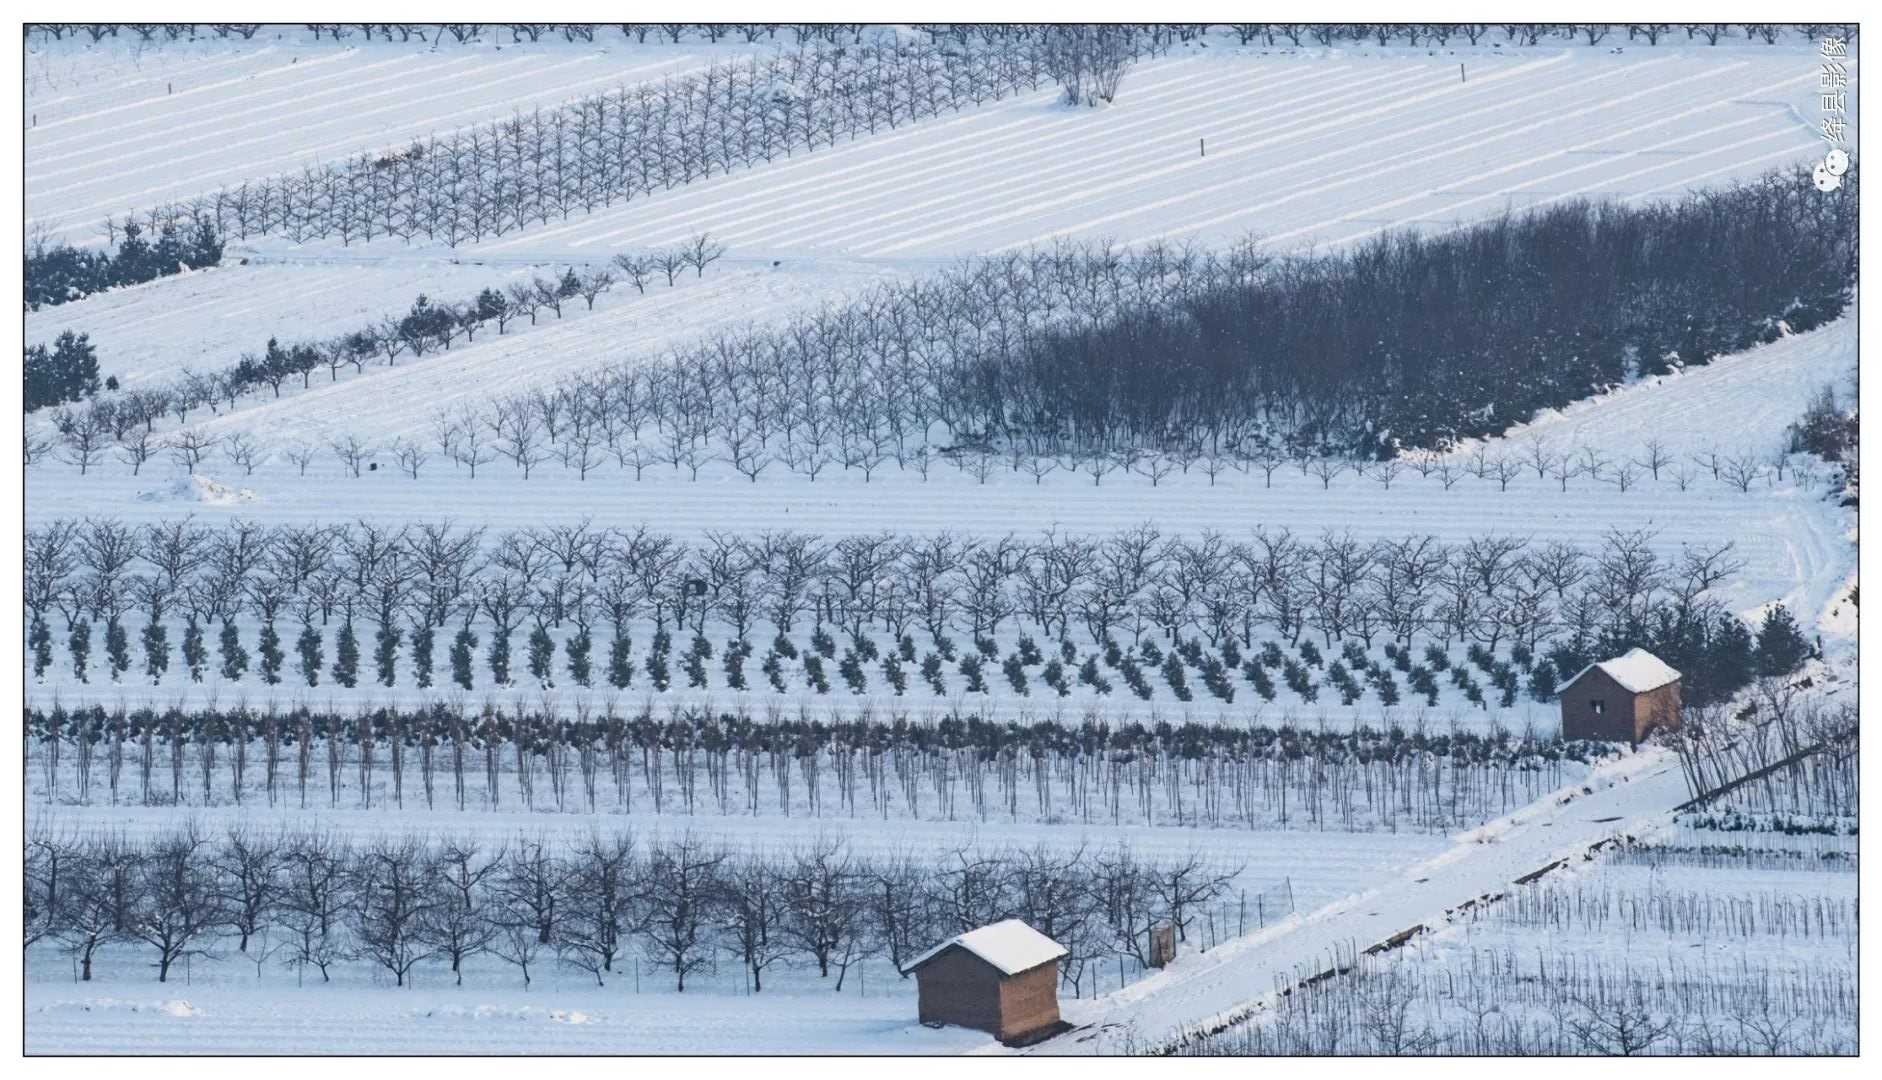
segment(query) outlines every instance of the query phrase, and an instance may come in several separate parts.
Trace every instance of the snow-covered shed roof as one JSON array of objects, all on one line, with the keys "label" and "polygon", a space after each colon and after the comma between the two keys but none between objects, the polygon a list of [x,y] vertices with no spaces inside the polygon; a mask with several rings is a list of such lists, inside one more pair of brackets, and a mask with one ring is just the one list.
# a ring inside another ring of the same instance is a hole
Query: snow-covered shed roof
[{"label": "snow-covered shed roof", "polygon": [[1067,949],[1018,919],[1009,919],[961,934],[942,942],[909,962],[902,969],[903,973],[911,972],[951,947],[959,946],[1009,976],[1037,967],[1066,955]]},{"label": "snow-covered shed roof", "polygon": [[1563,685],[1571,685],[1592,669],[1598,668],[1630,692],[1638,694],[1650,691],[1680,679],[1682,674],[1643,648],[1636,647],[1619,657],[1596,662],[1587,666]]}]

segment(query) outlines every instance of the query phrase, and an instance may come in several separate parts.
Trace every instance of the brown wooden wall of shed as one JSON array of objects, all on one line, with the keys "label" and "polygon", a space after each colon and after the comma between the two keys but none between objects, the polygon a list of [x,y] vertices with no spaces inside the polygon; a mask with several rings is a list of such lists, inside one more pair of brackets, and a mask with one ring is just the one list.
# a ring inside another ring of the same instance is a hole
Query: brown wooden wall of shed
[{"label": "brown wooden wall of shed", "polygon": [[921,1022],[958,1025],[988,1032],[1003,1040],[1014,1039],[1053,1024],[1060,1018],[1056,995],[1058,964],[1052,961],[1011,977],[1003,977],[997,969],[960,947],[948,949],[915,971],[918,987],[918,1014]]},{"label": "brown wooden wall of shed", "polygon": [[[1681,706],[1680,685],[1677,681],[1641,694],[1633,693],[1599,668],[1592,668],[1559,692],[1562,732],[1565,738],[1639,742],[1654,728],[1671,730],[1679,727]],[[1596,698],[1605,702],[1605,711],[1597,715],[1591,705]]]},{"label": "brown wooden wall of shed", "polygon": [[917,970],[920,1022],[953,1024],[999,1034],[1001,1019],[1001,993],[999,971],[959,947],[948,949]]},{"label": "brown wooden wall of shed", "polygon": [[1056,1023],[1061,1019],[1056,996],[1058,980],[1058,963],[1053,961],[1003,979],[1000,988],[1002,1020],[998,1038],[1013,1039]]},{"label": "brown wooden wall of shed", "polygon": [[1681,722],[1681,684],[1677,681],[1636,696],[1634,700],[1634,737],[1636,741],[1644,740],[1654,729],[1677,730]]}]

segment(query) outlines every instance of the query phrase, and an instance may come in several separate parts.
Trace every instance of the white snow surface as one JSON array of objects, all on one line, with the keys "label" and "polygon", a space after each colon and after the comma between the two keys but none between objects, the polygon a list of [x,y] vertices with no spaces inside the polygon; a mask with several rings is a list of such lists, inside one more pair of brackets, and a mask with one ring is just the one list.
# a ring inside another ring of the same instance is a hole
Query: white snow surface
[{"label": "white snow surface", "polygon": [[737,55],[730,46],[629,44],[617,30],[590,43],[508,43],[492,32],[482,44],[362,42],[357,36],[346,46],[310,42],[300,27],[269,27],[252,42],[222,41],[139,48],[131,41],[36,43],[26,61],[25,222],[45,226],[75,245],[103,241],[98,221],[252,180],[342,159],[355,153],[401,147],[410,141],[637,83],[658,80]]},{"label": "white snow surface", "polygon": [[1644,693],[1678,680],[1682,674],[1644,648],[1636,647],[1621,656],[1592,663],[1564,682],[1564,687],[1577,681],[1590,670],[1598,668],[1625,688],[1634,693]]},{"label": "white snow surface", "polygon": [[1582,196],[1655,199],[1749,175],[1816,152],[1813,131],[1797,117],[1814,79],[1809,53],[1786,47],[1730,55],[1672,48],[1646,58],[1570,48],[1505,55],[1353,50],[1327,55],[1216,48],[1139,63],[1111,109],[1066,109],[1044,90],[775,161],[459,250],[387,240],[345,247],[258,239],[230,251],[269,263],[163,279],[28,315],[26,340],[41,343],[67,328],[92,333],[104,372],[126,383],[229,366],[274,335],[286,342],[335,335],[407,307],[419,292],[450,301],[551,263],[603,263],[616,252],[672,246],[709,231],[731,255],[686,295],[608,293],[591,318],[555,320],[553,339],[483,335],[446,353],[268,399],[252,394],[220,428],[288,425],[319,442],[344,421],[362,437],[410,433],[439,405],[540,386],[611,360],[643,360],[746,320],[765,322],[960,258],[1064,239],[1136,243],[1161,238],[1218,245],[1251,234],[1281,250],[1352,243],[1399,225],[1446,229],[1501,212]]},{"label": "white snow surface", "polygon": [[1220,243],[1252,233],[1281,248],[1352,242],[1401,224],[1439,227],[1579,196],[1663,197],[1817,156],[1815,53],[1794,45],[1722,55],[1683,47],[1620,55],[1583,48],[1480,51],[1192,49],[1134,65],[1108,109],[1067,108],[1049,88],[723,176],[475,246],[483,254],[575,255],[678,242],[706,228],[740,254],[840,254],[863,258],[987,254],[1066,237],[1136,243],[1158,238]]},{"label": "white snow surface", "polygon": [[252,490],[234,487],[205,475],[196,474],[180,477],[166,485],[142,492],[136,497],[143,503],[191,503],[212,506],[232,506],[253,503],[258,498]]},{"label": "white snow surface", "polygon": [[903,966],[903,971],[912,972],[949,948],[962,948],[1009,976],[1026,971],[1064,956],[1068,950],[1020,919],[1015,918],[984,926],[946,940],[911,960]]},{"label": "white snow surface", "polygon": [[[72,328],[92,332],[105,371],[130,385],[228,365],[275,334],[287,342],[337,333],[408,305],[418,291],[454,301],[528,268],[675,243],[710,229],[733,253],[703,280],[633,298],[618,287],[596,309],[368,373],[246,404],[208,426],[319,441],[344,431],[384,442],[424,432],[433,409],[529,388],[610,361],[638,359],[746,319],[765,321],[957,258],[1066,238],[1227,242],[1254,231],[1279,249],[1352,243],[1399,225],[1434,229],[1579,196],[1658,199],[1816,156],[1816,58],[1808,46],[1766,48],[1195,50],[1136,65],[1111,109],[1065,109],[1045,90],[790,158],[451,253],[388,241],[342,250],[254,244],[255,263],[178,276],[29,315],[29,342]],[[303,476],[278,459],[239,481],[168,473],[159,459],[139,478],[113,462],[86,477],[55,463],[26,470],[26,520],[102,513],[142,522],[194,513],[275,521],[450,518],[500,528],[588,518],[697,536],[710,529],[1105,532],[1152,519],[1169,534],[1286,525],[1301,535],[1348,528],[1361,538],[1431,532],[1450,542],[1498,532],[1594,545],[1606,528],[1651,528],[1663,554],[1729,537],[1746,565],[1723,595],[1741,613],[1783,599],[1847,651],[1856,633],[1854,517],[1815,488],[1786,480],[1739,493],[1704,476],[1688,490],[1648,480],[1629,493],[1582,479],[1564,492],[1532,473],[1508,486],[1467,478],[1455,491],[1408,474],[1388,488],[1349,473],[1328,486],[1299,475],[1142,478],[995,474],[984,486],[951,469],[808,480],[777,470],[758,484],[707,469],[698,484],[656,469],[641,483],[610,465],[585,482],[550,466],[528,481],[496,466],[472,481],[435,461],[417,481],[391,467],[353,480],[324,460]],[[1244,1014],[1276,989],[1276,976],[1324,971],[1334,950],[1379,941],[1609,836],[1662,829],[1687,789],[1672,757],[1651,749],[1598,766],[1586,780],[1463,835],[1355,834],[1046,823],[834,820],[236,806],[27,806],[29,822],[150,837],[179,824],[325,825],[351,832],[575,837],[601,825],[708,835],[734,847],[776,849],[841,831],[860,852],[1127,842],[1146,856],[1198,848],[1241,863],[1250,889],[1290,876],[1301,913],[1094,999],[1061,1002],[1076,1030],[1024,1052],[1049,1055],[1140,1050]],[[628,47],[618,37],[589,46],[314,46],[285,38],[154,51],[55,47],[27,59],[26,218],[88,243],[101,217],[702,65],[718,54],[704,46]],[[1006,1052],[984,1034],[916,1025],[912,984],[879,967],[856,995],[788,981],[756,1002],[730,984],[648,997],[551,973],[537,987],[292,986],[278,969],[156,987],[140,953],[107,957],[101,982],[79,986],[54,950],[27,956],[25,1050],[147,1053]],[[1536,418],[1489,443],[1511,453],[1529,438],[1625,457],[1656,437],[1676,453],[1772,449],[1818,388],[1855,372],[1854,313],[1825,329],[1630,385]],[[95,698],[184,699],[171,688],[97,687]],[[987,946],[1010,959],[1009,933]]]}]

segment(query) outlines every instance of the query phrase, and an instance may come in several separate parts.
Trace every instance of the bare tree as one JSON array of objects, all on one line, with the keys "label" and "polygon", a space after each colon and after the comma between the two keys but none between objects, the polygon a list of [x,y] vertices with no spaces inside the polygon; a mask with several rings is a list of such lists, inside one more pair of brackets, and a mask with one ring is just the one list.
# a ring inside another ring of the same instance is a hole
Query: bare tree
[{"label": "bare tree", "polygon": [[395,985],[403,987],[414,966],[437,954],[437,947],[423,930],[432,921],[439,901],[436,891],[426,887],[427,860],[422,846],[415,838],[379,839],[357,857],[350,880],[355,901],[349,914],[354,938],[363,956],[394,975]]},{"label": "bare tree", "polygon": [[219,444],[221,440],[199,429],[184,429],[173,434],[168,441],[173,459],[191,475],[208,452]]},{"label": "bare tree", "polygon": [[138,475],[143,464],[150,460],[164,444],[163,440],[155,435],[148,428],[134,427],[118,439],[118,446],[120,459],[133,466],[133,476]]},{"label": "bare tree", "polygon": [[690,835],[653,847],[648,870],[648,912],[646,946],[651,957],[675,973],[677,991],[684,992],[686,977],[710,962],[711,945],[707,937],[711,925],[713,900],[720,892],[721,869],[727,858],[724,852],[708,848],[705,843]]},{"label": "bare tree", "polygon": [[633,285],[638,293],[644,294],[650,275],[654,268],[648,257],[628,254],[615,255],[612,261],[629,283]]},{"label": "bare tree", "polygon": [[1582,996],[1572,998],[1580,1014],[1565,1021],[1590,1052],[1611,1055],[1630,1056],[1642,1053],[1667,1038],[1677,1026],[1675,1018],[1654,1016],[1639,994],[1604,999]]},{"label": "bare tree", "polygon": [[362,474],[362,466],[377,452],[374,448],[365,443],[356,435],[349,434],[330,441],[329,448],[340,460],[352,477],[359,478]]},{"label": "bare tree", "polygon": [[284,457],[297,466],[298,475],[304,476],[317,452],[316,448],[308,444],[297,442],[291,442],[283,445],[281,451]]},{"label": "bare tree", "polygon": [[723,257],[726,251],[725,245],[714,240],[706,233],[702,233],[693,239],[684,252],[685,261],[696,270],[696,277],[703,277],[703,271],[707,266]]},{"label": "bare tree", "polygon": [[1582,474],[1584,470],[1583,466],[1566,453],[1555,456],[1548,466],[1549,475],[1558,481],[1561,491],[1565,492],[1568,481]]},{"label": "bare tree", "polygon": [[1640,468],[1631,460],[1627,460],[1611,467],[1601,479],[1616,486],[1623,494],[1634,486],[1640,476]]},{"label": "bare tree", "polygon": [[650,258],[650,264],[664,275],[669,286],[674,285],[679,274],[692,263],[687,249],[672,249],[655,253]]},{"label": "bare tree", "polygon": [[608,291],[616,281],[615,274],[605,267],[592,267],[578,277],[578,292],[585,301],[587,310],[592,310],[595,301],[599,295]]},{"label": "bare tree", "polygon": [[23,433],[23,464],[30,468],[44,459],[56,444],[54,437],[49,433],[27,425]]},{"label": "bare tree", "polygon": [[1746,493],[1752,485],[1763,473],[1763,465],[1753,453],[1745,452],[1727,457],[1720,463],[1717,472],[1719,478],[1742,493]]},{"label": "bare tree", "polygon": [[158,840],[139,863],[136,890],[126,927],[127,935],[157,950],[158,982],[166,982],[174,964],[191,957],[210,955],[209,942],[212,931],[226,922],[227,914],[219,903],[214,876],[209,869],[206,842],[188,825],[183,830]]},{"label": "bare tree", "polygon": [[1523,464],[1508,455],[1499,455],[1492,459],[1486,468],[1486,475],[1499,483],[1499,491],[1507,491],[1508,483],[1521,474]]},{"label": "bare tree", "polygon": [[422,445],[415,442],[409,442],[401,437],[395,439],[391,448],[402,471],[416,481],[421,466],[428,460],[429,455],[424,449]]},{"label": "bare tree", "polygon": [[1656,483],[1660,477],[1660,470],[1673,462],[1674,458],[1665,443],[1657,437],[1651,439],[1646,443],[1640,456],[1633,459],[1634,464],[1648,471]]},{"label": "bare tree", "polygon": [[256,468],[267,461],[270,455],[268,451],[257,443],[251,436],[244,432],[237,432],[228,436],[224,443],[223,453],[230,461],[243,469],[245,475],[252,475]]},{"label": "bare tree", "polygon": [[[78,467],[82,476],[87,474],[90,467],[98,462],[111,438],[108,426],[95,408],[62,411],[55,420],[63,442],[61,457],[69,463]],[[31,444],[29,440],[28,449],[30,454]]]}]

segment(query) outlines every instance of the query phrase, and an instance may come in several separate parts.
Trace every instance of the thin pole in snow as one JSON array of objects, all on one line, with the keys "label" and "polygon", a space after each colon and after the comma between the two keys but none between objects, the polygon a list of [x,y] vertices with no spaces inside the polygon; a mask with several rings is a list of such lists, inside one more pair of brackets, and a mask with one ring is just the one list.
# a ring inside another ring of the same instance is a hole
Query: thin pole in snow
[{"label": "thin pole in snow", "polygon": [[1465,66],[1461,61],[1459,66],[1460,70],[1460,82],[1467,82],[1467,78],[1465,72]]},{"label": "thin pole in snow", "polygon": [[1203,156],[1206,157],[1206,140],[1199,136],[1199,156]]}]

